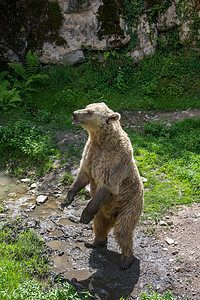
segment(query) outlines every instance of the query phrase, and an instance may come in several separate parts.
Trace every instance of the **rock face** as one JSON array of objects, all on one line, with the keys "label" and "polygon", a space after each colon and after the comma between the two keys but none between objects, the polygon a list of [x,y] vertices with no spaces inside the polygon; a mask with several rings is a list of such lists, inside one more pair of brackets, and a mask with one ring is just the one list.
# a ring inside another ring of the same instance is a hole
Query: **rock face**
[{"label": "rock face", "polygon": [[[137,60],[142,58],[144,54],[149,54],[154,53],[158,38],[162,40],[163,43],[167,43],[166,36],[166,32],[171,31],[177,31],[179,37],[182,42],[186,42],[190,39],[199,43],[198,18],[200,16],[199,1],[171,0],[166,1],[162,0],[153,0],[143,1],[143,5],[140,10],[133,11],[137,8],[129,5],[133,2],[118,0],[8,0],[6,1],[0,0],[0,11],[2,12],[0,22],[0,55],[4,61],[22,61],[28,49],[37,50],[42,63],[49,63],[72,64],[84,61],[84,56],[83,47],[95,50],[110,50],[117,47],[121,47],[131,40],[131,33],[136,33],[137,38],[129,54],[129,55]],[[137,22],[129,23],[137,18]],[[187,17],[184,18],[184,12]],[[194,29],[192,34],[192,25]]]}]

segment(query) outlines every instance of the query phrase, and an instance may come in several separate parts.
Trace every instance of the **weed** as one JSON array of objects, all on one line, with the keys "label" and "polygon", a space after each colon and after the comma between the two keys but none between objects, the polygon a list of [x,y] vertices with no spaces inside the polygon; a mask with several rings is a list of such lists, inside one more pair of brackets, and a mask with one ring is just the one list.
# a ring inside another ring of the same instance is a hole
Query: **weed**
[{"label": "weed", "polygon": [[0,242],[1,246],[0,251],[0,256],[2,259],[2,264],[4,264],[4,260],[8,261],[7,260],[11,258],[16,261],[19,267],[24,268],[24,271],[30,274],[36,274],[40,277],[45,277],[47,274],[49,268],[48,264],[47,249],[41,239],[36,236],[32,230],[28,230],[24,229],[24,225],[21,220],[14,220],[14,221],[3,224],[0,235]]},{"label": "weed", "polygon": [[16,90],[16,88],[10,89],[10,82],[8,81],[2,81],[4,82],[0,82],[0,109],[7,110],[10,108],[16,108],[18,103],[21,102],[21,98],[19,94],[19,91]]},{"label": "weed", "polygon": [[[55,156],[55,151],[50,142],[50,137],[44,134],[41,130],[37,128],[29,122],[27,122],[20,120],[14,123],[8,122],[6,126],[0,126],[0,149],[2,154],[1,159],[1,164],[5,163],[5,161],[10,159],[12,161],[16,160],[19,162],[15,171],[18,175],[23,166],[19,166],[19,164],[23,164],[24,161],[27,167],[27,159],[31,167],[38,165],[40,167],[45,166],[46,162],[48,164]],[[12,166],[12,164],[9,165]]]},{"label": "weed", "polygon": [[141,176],[143,176],[148,179],[144,184],[145,190],[145,201],[144,212],[146,213],[154,219],[159,219],[163,214],[174,210],[176,205],[185,204],[189,204],[194,201],[199,202],[200,188],[200,179],[199,170],[200,164],[199,147],[200,143],[199,136],[199,123],[200,119],[193,119],[189,120],[184,120],[168,127],[167,122],[154,122],[144,126],[144,133],[141,135],[135,132],[127,130],[133,144],[133,148],[135,149],[135,156]]},{"label": "weed", "polygon": [[74,180],[74,176],[70,174],[66,173],[67,174],[64,174],[62,179],[61,182],[63,185],[71,185]]},{"label": "weed", "polygon": [[33,279],[33,275],[44,279],[49,271],[48,249],[42,241],[32,230],[28,230],[22,220],[18,219],[19,220],[8,221],[2,224],[1,222],[0,243],[0,297],[2,300],[15,299],[39,299],[46,300],[55,299],[53,300],[70,299],[78,300],[85,299],[91,299],[89,292],[76,292],[75,288],[69,284],[67,284],[55,288],[51,288],[48,286],[44,287],[41,283]]},{"label": "weed", "polygon": [[150,237],[154,236],[155,232],[155,227],[153,226],[149,226],[145,228],[144,227],[143,231],[146,236],[152,236]]},{"label": "weed", "polygon": [[176,296],[170,291],[169,290],[163,293],[164,294],[157,293],[159,292],[154,291],[152,287],[149,287],[149,291],[148,291],[141,293],[140,297],[138,298],[141,300],[181,300],[181,299],[183,300],[184,299]]},{"label": "weed", "polygon": [[9,63],[9,66],[13,69],[15,73],[20,79],[16,78],[12,79],[13,83],[13,87],[20,91],[20,94],[25,97],[30,98],[28,99],[32,98],[32,93],[36,91],[36,89],[34,86],[35,83],[40,83],[48,79],[48,75],[44,74],[39,74],[39,70],[40,71],[38,58],[36,52],[31,53],[30,49],[27,53],[25,60],[25,66],[17,62],[11,63]]}]

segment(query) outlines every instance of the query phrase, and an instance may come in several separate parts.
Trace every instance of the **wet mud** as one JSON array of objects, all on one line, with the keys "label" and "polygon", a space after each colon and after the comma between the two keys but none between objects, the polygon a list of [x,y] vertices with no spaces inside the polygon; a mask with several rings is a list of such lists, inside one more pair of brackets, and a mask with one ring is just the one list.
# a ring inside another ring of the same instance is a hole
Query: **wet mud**
[{"label": "wet mud", "polygon": [[[8,211],[0,216],[2,218],[11,213],[16,216],[17,214],[22,216],[30,228],[33,228],[43,239],[51,250],[51,260],[53,277],[60,277],[65,280],[77,279],[76,288],[83,290],[89,290],[95,299],[105,299],[116,300],[123,296],[129,299],[139,299],[140,293],[146,290],[150,284],[156,291],[161,292],[165,291],[169,289],[181,296],[188,296],[189,299],[200,299],[200,288],[198,287],[199,269],[199,249],[197,244],[191,259],[189,254],[186,256],[183,251],[191,253],[190,245],[183,243],[182,239],[187,237],[181,236],[180,230],[182,230],[178,215],[170,216],[171,227],[158,224],[153,223],[149,220],[142,222],[138,225],[134,235],[134,259],[133,263],[129,269],[124,271],[119,268],[121,251],[115,241],[113,231],[109,232],[108,247],[100,249],[89,249],[85,247],[84,242],[93,239],[92,224],[84,225],[78,223],[81,213],[87,202],[77,197],[73,205],[64,210],[63,212],[59,210],[59,205],[62,199],[54,198],[49,196],[47,201],[43,205],[37,206],[33,209],[37,196],[29,191],[26,196],[13,200],[9,195],[3,202],[8,207]],[[197,212],[200,210],[200,205],[196,204],[193,213],[194,222],[196,226],[200,226],[200,216]],[[155,234],[152,236],[147,235],[148,228],[153,226],[155,227]],[[167,244],[165,240],[166,236],[172,237],[175,242],[171,245]],[[176,225],[177,232],[172,228]],[[198,235],[198,231],[193,230]],[[13,202],[17,203],[14,207]],[[179,211],[183,214],[183,210]],[[190,234],[192,240],[192,234]]]}]

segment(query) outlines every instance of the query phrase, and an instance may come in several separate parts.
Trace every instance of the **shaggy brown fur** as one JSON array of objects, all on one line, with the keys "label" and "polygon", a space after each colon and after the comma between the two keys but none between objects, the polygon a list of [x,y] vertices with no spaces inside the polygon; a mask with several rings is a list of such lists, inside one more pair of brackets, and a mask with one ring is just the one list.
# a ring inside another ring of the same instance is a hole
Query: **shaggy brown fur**
[{"label": "shaggy brown fur", "polygon": [[80,124],[89,134],[89,138],[85,146],[80,165],[80,170],[69,190],[67,198],[62,204],[62,208],[68,205],[73,201],[75,195],[84,187],[90,183],[91,195],[92,199],[84,210],[81,217],[80,222],[88,224],[93,218],[93,228],[95,236],[94,240],[92,244],[86,243],[87,247],[97,247],[106,245],[109,231],[114,227],[114,232],[116,240],[121,248],[122,252],[121,269],[128,269],[133,259],[133,232],[141,214],[143,205],[143,186],[139,175],[138,170],[133,158],[133,152],[130,140],[121,127],[119,121],[120,115],[112,111],[103,103],[95,103],[88,106],[84,109],[73,112],[74,120],[73,124]]}]

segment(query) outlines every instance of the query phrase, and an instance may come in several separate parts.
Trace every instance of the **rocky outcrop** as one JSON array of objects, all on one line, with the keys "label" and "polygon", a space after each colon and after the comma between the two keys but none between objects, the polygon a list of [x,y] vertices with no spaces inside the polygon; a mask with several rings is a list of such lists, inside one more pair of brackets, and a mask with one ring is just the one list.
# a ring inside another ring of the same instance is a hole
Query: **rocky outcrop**
[{"label": "rocky outcrop", "polygon": [[[2,16],[0,20],[0,51],[1,59],[8,61],[22,61],[28,49],[37,50],[42,63],[49,63],[72,64],[84,61],[84,56],[83,47],[94,50],[110,50],[117,47],[122,47],[132,39],[131,33],[135,33],[137,37],[129,55],[137,60],[142,58],[146,54],[150,54],[154,52],[159,39],[164,43],[168,43],[166,31],[176,31],[181,42],[185,43],[190,40],[199,42],[198,17],[200,17],[199,8],[199,1],[171,0],[144,0],[143,5],[140,10],[136,11],[137,16],[131,16],[131,18],[136,18],[137,22],[131,24],[132,28],[127,31],[127,10],[128,0],[125,1],[119,0],[10,0],[4,1],[0,0],[0,10]],[[134,14],[134,9],[130,10],[130,14]],[[192,35],[191,26],[195,29]]]}]

